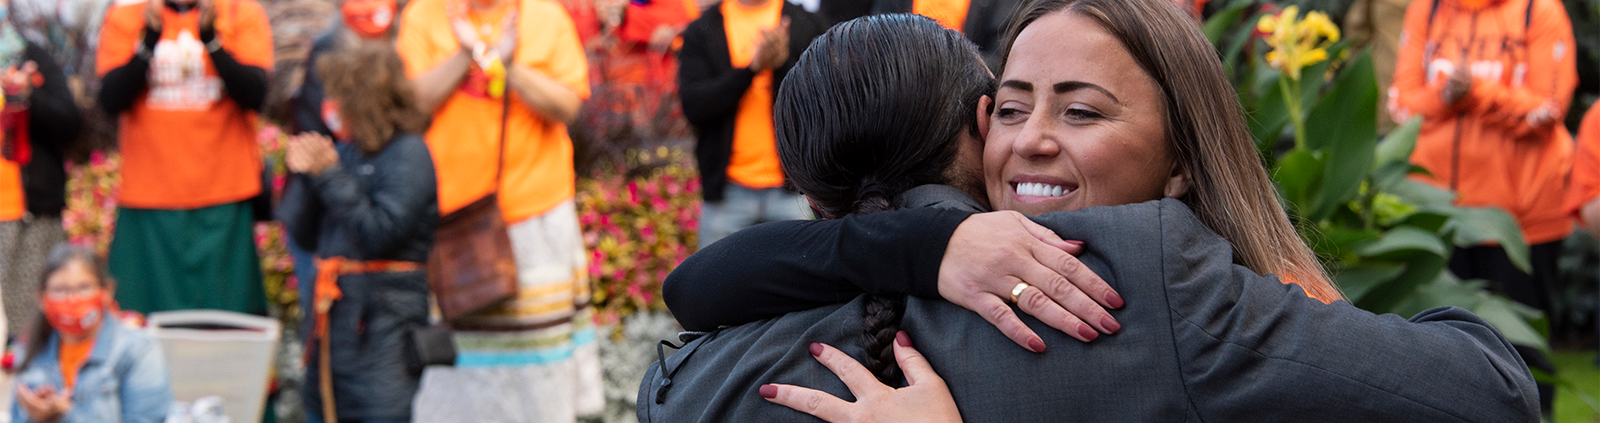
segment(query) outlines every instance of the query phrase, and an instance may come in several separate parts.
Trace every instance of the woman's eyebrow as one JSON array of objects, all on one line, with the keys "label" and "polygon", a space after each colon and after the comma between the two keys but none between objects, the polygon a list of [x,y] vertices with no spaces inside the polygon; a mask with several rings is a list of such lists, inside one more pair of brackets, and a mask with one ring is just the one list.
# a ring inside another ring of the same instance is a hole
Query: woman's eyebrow
[{"label": "woman's eyebrow", "polygon": [[1030,83],[1017,80],[1005,80],[1000,85],[1001,88],[1010,88],[1032,93],[1034,86]]},{"label": "woman's eyebrow", "polygon": [[1086,82],[1076,81],[1057,82],[1052,87],[1055,94],[1064,94],[1083,89],[1091,89],[1102,93],[1113,100],[1115,103],[1120,104],[1120,100],[1110,92],[1104,88],[1098,85]]}]

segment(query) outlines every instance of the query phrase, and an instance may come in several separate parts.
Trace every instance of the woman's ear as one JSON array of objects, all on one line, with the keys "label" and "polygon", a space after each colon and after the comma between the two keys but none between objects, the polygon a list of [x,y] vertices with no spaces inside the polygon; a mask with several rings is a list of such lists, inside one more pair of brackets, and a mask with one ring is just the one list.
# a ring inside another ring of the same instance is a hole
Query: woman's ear
[{"label": "woman's ear", "polygon": [[993,100],[989,95],[985,95],[980,98],[976,112],[977,116],[976,123],[978,131],[979,137],[986,141],[990,126],[990,122],[989,115],[991,114],[990,110],[993,106]]},{"label": "woman's ear", "polygon": [[1181,164],[1174,163],[1171,174],[1164,188],[1164,196],[1172,198],[1182,198],[1188,193],[1192,182],[1187,171],[1186,172]]}]

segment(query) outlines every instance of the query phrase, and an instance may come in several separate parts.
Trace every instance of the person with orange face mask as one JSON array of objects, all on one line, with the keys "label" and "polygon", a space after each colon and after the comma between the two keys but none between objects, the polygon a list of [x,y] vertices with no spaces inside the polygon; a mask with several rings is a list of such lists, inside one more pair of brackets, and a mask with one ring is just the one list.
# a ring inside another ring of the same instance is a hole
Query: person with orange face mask
[{"label": "person with orange face mask", "polygon": [[115,318],[114,285],[97,255],[89,248],[61,244],[51,251],[37,293],[43,303],[42,312],[24,338],[25,346],[16,375],[16,389],[11,412],[14,422],[98,423],[105,422],[160,422],[165,418],[173,398],[168,379],[166,364],[158,344],[143,331],[127,327]]},{"label": "person with orange face mask", "polygon": [[[1517,220],[1527,244],[1531,247],[1531,273],[1515,267],[1504,249],[1494,244],[1455,249],[1450,261],[1450,270],[1461,279],[1488,279],[1490,286],[1513,300],[1550,313],[1549,285],[1554,282],[1562,241],[1574,228],[1565,203],[1568,173],[1572,167],[1573,141],[1562,121],[1577,83],[1576,48],[1570,22],[1562,3],[1555,0],[1416,0],[1407,9],[1387,108],[1397,123],[1419,116],[1423,123],[1410,161],[1429,171],[1420,180],[1455,193],[1458,206],[1502,208]],[[1518,347],[1531,367],[1555,371],[1549,361],[1533,347]],[[1543,412],[1551,412],[1553,387],[1540,385]]]}]

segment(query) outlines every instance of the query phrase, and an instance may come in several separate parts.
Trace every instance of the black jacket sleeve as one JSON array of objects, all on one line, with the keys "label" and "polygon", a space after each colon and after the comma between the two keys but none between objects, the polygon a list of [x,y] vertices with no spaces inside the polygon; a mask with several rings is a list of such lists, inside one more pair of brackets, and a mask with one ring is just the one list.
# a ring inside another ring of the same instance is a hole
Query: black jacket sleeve
[{"label": "black jacket sleeve", "polygon": [[[374,180],[370,189],[364,191],[354,176],[341,166],[335,166],[310,179],[311,184],[329,217],[330,224],[346,228],[362,251],[382,254],[411,239],[417,226],[428,217],[429,206],[436,198],[436,182],[432,159],[424,143],[416,135],[400,135],[382,154],[386,156],[383,165],[390,168],[381,172],[383,177]],[[354,148],[347,148],[341,154],[362,154]]]},{"label": "black jacket sleeve", "polygon": [[240,64],[235,59],[226,49],[220,49],[209,54],[213,65],[222,81],[227,95],[244,110],[260,111],[264,104],[267,91],[267,78],[266,71],[262,68]]},{"label": "black jacket sleeve", "polygon": [[275,213],[275,219],[283,223],[290,237],[298,246],[307,251],[316,251],[320,229],[320,219],[324,208],[311,186],[312,180],[307,174],[289,174],[285,189]]},{"label": "black jacket sleeve", "polygon": [[131,108],[140,95],[147,89],[150,60],[134,56],[125,64],[106,73],[101,82],[101,91],[98,99],[101,106],[109,116],[116,116]]},{"label": "black jacket sleeve", "polygon": [[700,331],[741,324],[788,313],[851,300],[861,294],[905,294],[934,298],[938,297],[937,278],[944,251],[953,232],[972,213],[963,211],[926,208],[845,217],[837,220],[771,222],[742,230],[692,255],[665,279],[662,297],[684,329]]},{"label": "black jacket sleeve", "polygon": [[29,42],[26,47],[25,60],[34,62],[43,78],[43,85],[35,89],[30,98],[30,137],[35,145],[47,143],[58,151],[65,149],[66,144],[76,140],[81,130],[81,114],[73,95],[67,84],[63,70],[43,48]]},{"label": "black jacket sleeve", "polygon": [[731,118],[737,111],[739,103],[755,75],[749,68],[735,68],[718,73],[718,67],[713,50],[719,48],[726,49],[725,40],[714,40],[706,20],[694,21],[683,35],[684,42],[679,59],[679,94],[685,116],[689,122],[697,127],[711,127],[723,120]]},{"label": "black jacket sleeve", "polygon": [[[1409,421],[1476,421],[1487,422],[1538,421],[1538,397],[1531,373],[1511,344],[1487,323],[1463,309],[1448,306],[1425,311],[1408,320],[1392,314],[1377,315],[1340,300],[1328,305],[1307,296],[1297,285],[1285,285],[1273,276],[1262,276],[1232,262],[1232,248],[1219,236],[1211,232],[1183,204],[1169,198],[1161,203],[1162,238],[1159,255],[1180,363],[1197,410],[1206,421],[1330,421],[1315,415],[1336,415],[1338,421],[1396,421],[1402,415]],[[1363,404],[1322,411],[1330,404]]]}]

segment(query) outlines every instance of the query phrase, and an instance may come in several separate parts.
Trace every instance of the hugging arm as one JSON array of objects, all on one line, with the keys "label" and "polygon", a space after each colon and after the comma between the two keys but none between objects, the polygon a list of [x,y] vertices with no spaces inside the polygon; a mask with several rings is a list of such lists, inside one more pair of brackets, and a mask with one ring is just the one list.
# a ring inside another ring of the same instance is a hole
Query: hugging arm
[{"label": "hugging arm", "polygon": [[[1538,421],[1538,397],[1529,371],[1509,342],[1485,322],[1465,310],[1452,307],[1430,309],[1408,320],[1392,314],[1377,315],[1340,301],[1327,305],[1306,296],[1298,286],[1282,284],[1273,276],[1261,276],[1241,266],[1233,265],[1230,246],[1199,223],[1185,207],[1163,207],[1162,260],[1181,368],[1198,412],[1207,420],[1420,421]],[[1329,405],[1356,403],[1362,407],[1346,408]]]},{"label": "hugging arm", "polygon": [[936,298],[939,265],[951,235],[971,212],[927,208],[851,216],[834,220],[769,222],[736,232],[691,256],[669,275],[663,285],[663,299],[686,330],[706,331],[850,300],[863,293],[894,293]]}]

